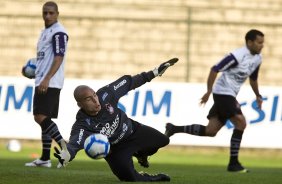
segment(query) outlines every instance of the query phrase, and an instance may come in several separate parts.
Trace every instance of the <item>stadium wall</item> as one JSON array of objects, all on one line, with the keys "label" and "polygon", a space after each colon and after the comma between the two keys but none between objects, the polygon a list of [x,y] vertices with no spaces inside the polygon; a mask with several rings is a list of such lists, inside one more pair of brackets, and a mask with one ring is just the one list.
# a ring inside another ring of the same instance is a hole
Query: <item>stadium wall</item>
[{"label": "stadium wall", "polygon": [[[64,24],[68,31],[70,36],[66,68],[66,74],[67,78],[91,79],[106,79],[110,80],[124,74],[133,74],[157,66],[160,62],[173,57],[179,57],[180,62],[174,67],[174,71],[157,81],[202,83],[206,81],[209,69],[213,64],[220,60],[223,55],[237,47],[244,45],[244,35],[249,29],[254,28],[262,30],[265,34],[264,62],[261,68],[260,83],[267,86],[282,86],[282,64],[281,60],[282,56],[282,23],[282,0],[235,0],[153,0],[121,0],[117,1],[107,0],[59,0],[60,21]],[[22,65],[30,58],[36,55],[36,42],[43,25],[41,14],[42,0],[0,0],[2,7],[0,14],[0,76],[19,76]]]},{"label": "stadium wall", "polygon": [[[209,100],[205,107],[199,107],[199,100],[206,90],[206,85],[202,84],[190,83],[160,82],[152,81],[126,95],[120,99],[119,106],[121,109],[127,112],[128,116],[140,122],[153,127],[164,133],[166,122],[171,122],[177,125],[196,124],[207,124],[206,116],[212,104],[212,99]],[[245,131],[242,146],[252,148],[277,148],[282,149],[281,139],[282,140],[281,128],[282,122],[282,87],[270,87],[264,86],[260,89],[264,100],[262,111],[257,110],[254,95],[250,87],[244,86],[239,94],[238,99],[247,120],[247,128]],[[0,91],[0,138],[23,139],[41,139],[41,127],[34,122],[32,114],[32,97],[34,90],[33,85],[33,81],[25,78],[9,77],[1,76]],[[75,87],[81,84],[87,84],[96,90],[112,81],[105,80],[66,79],[64,88],[61,93],[61,97],[59,117],[55,120],[64,138],[68,139],[73,122],[74,124],[76,113],[78,108],[72,94]],[[193,136],[186,134],[178,134],[171,137],[171,144],[178,145],[213,146],[229,146],[230,139],[233,129],[232,123],[228,122],[218,133],[215,138]],[[168,70],[166,74],[170,74],[174,70]]]}]

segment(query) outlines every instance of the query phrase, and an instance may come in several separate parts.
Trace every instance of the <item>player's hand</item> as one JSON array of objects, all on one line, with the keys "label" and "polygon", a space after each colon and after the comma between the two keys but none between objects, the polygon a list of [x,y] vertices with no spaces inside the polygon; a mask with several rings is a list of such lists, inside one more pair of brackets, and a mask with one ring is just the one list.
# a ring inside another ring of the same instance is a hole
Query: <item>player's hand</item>
[{"label": "player's hand", "polygon": [[44,78],[41,82],[38,87],[38,92],[41,94],[46,94],[49,86],[49,81],[51,80]]},{"label": "player's hand", "polygon": [[256,97],[256,100],[258,108],[259,109],[263,108],[262,107],[263,99],[261,95],[260,95]]},{"label": "player's hand", "polygon": [[57,164],[57,168],[66,167],[67,163],[68,164],[70,160],[70,153],[69,153],[67,148],[66,145],[62,145],[62,150],[60,150],[56,147],[54,147],[55,151],[54,155],[59,161],[58,166]]},{"label": "player's hand", "polygon": [[200,101],[200,105],[205,105],[208,100],[211,93],[210,92],[206,92],[202,97]]},{"label": "player's hand", "polygon": [[153,72],[155,76],[162,76],[162,75],[166,70],[167,68],[175,64],[178,60],[178,58],[175,58],[171,59],[163,63],[157,68],[154,69]]}]

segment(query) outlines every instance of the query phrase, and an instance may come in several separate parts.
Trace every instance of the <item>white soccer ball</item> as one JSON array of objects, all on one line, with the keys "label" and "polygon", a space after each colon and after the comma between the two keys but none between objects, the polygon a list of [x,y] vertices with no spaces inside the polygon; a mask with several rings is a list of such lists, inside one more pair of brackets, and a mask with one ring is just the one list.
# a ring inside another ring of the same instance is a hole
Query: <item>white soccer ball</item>
[{"label": "white soccer ball", "polygon": [[97,159],[103,158],[107,156],[110,150],[110,144],[108,139],[107,136],[106,136],[102,134],[93,134],[89,136],[85,139],[84,145],[84,149],[86,153],[90,158]]},{"label": "white soccer ball", "polygon": [[36,58],[32,58],[28,60],[23,69],[24,75],[29,78],[35,78],[36,62],[37,59]]},{"label": "white soccer ball", "polygon": [[12,140],[10,140],[7,145],[7,149],[12,152],[17,152],[21,151],[21,145],[19,141],[14,139]]}]

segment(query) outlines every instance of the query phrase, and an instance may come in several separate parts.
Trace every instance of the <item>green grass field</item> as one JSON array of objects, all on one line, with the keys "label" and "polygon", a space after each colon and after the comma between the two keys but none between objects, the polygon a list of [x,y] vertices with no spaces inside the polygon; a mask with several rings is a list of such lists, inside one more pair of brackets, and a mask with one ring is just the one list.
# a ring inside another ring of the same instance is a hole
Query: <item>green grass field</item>
[{"label": "green grass field", "polygon": [[[226,172],[226,168],[229,153],[228,148],[213,148],[191,147],[181,147],[169,146],[162,149],[155,155],[150,158],[150,167],[146,169],[141,167],[135,162],[136,170],[152,173],[162,172],[171,176],[171,183],[186,184],[268,184],[282,184],[282,150],[250,149],[242,149],[240,155],[241,161],[251,172],[246,174],[238,173],[232,173]],[[22,144],[23,149],[19,152],[9,152],[6,148],[6,140],[0,140],[0,184],[44,184],[48,183],[57,184],[75,184],[100,183],[107,184],[120,182],[111,172],[107,164],[104,160],[92,160],[85,155],[83,151],[79,152],[76,159],[65,168],[61,169],[56,168],[57,161],[54,159],[52,160],[53,168],[30,168],[24,167],[24,163],[33,160],[40,152],[40,147],[38,142],[23,141]]]}]

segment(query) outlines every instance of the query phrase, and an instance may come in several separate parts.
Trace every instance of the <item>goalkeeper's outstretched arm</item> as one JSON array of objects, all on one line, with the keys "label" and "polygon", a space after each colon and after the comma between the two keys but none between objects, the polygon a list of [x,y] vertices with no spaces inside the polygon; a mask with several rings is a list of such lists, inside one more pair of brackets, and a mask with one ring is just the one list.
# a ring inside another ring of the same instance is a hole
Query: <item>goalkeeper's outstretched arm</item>
[{"label": "goalkeeper's outstretched arm", "polygon": [[131,83],[130,90],[134,89],[139,87],[147,82],[149,82],[154,78],[158,76],[162,76],[162,75],[166,70],[169,67],[174,65],[178,60],[178,58],[173,58],[163,63],[159,66],[152,70],[148,72],[143,72],[132,77],[132,81]]}]

